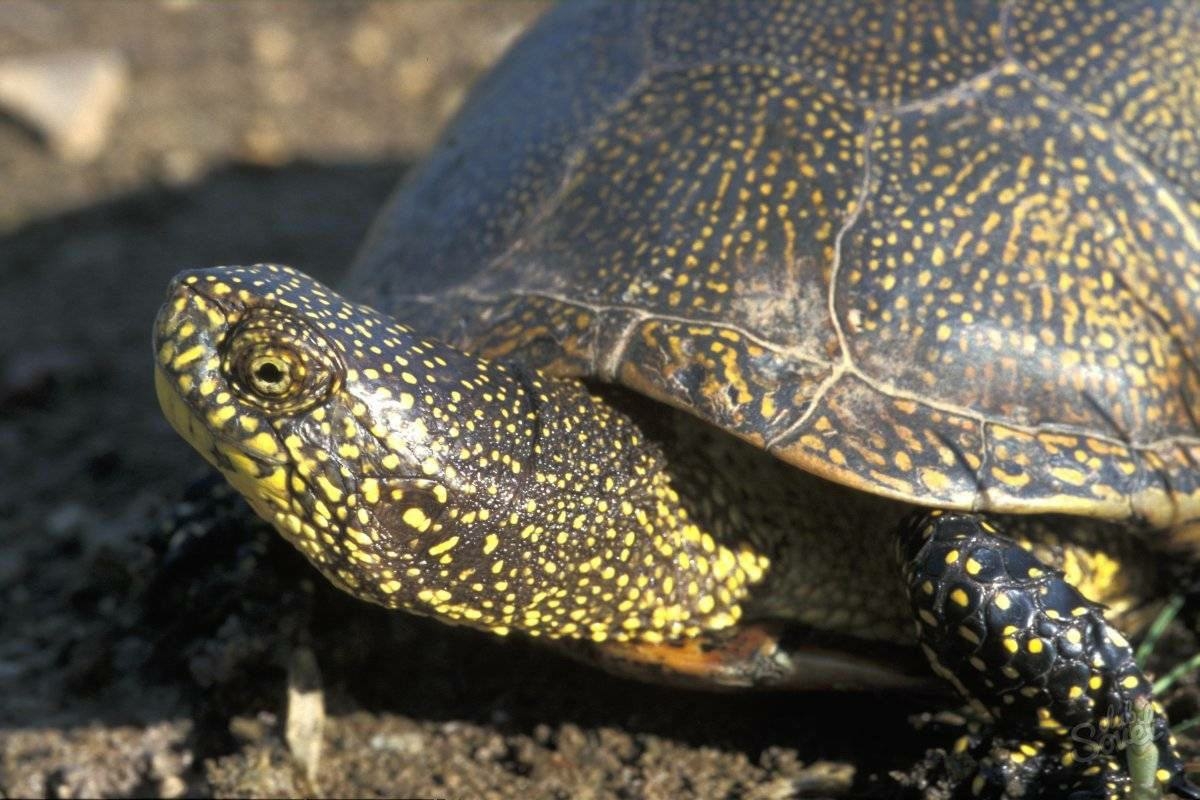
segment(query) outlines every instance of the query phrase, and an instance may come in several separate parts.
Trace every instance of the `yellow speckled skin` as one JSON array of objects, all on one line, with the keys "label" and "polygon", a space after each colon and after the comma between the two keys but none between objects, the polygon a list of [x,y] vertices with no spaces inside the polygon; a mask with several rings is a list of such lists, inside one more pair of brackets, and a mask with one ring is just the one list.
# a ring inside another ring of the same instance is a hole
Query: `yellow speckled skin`
[{"label": "yellow speckled skin", "polygon": [[[1200,542],[1200,48],[1200,4],[1193,2],[572,3],[551,12],[480,86],[437,150],[383,212],[340,295],[286,266],[223,267],[181,274],[159,316],[155,334],[158,396],[172,424],[334,583],[360,598],[505,635],[513,631],[556,641],[638,674],[723,685],[906,686],[933,667],[1009,736],[982,757],[973,787],[986,794],[1013,781],[1120,796],[1129,779],[1117,759],[1089,764],[1068,742],[1074,724],[1099,719],[1105,703],[1150,702],[1149,684],[1116,626],[1136,631],[1164,592],[1164,550],[1194,563]],[[1193,798],[1172,741],[1162,740],[1151,775]]]}]

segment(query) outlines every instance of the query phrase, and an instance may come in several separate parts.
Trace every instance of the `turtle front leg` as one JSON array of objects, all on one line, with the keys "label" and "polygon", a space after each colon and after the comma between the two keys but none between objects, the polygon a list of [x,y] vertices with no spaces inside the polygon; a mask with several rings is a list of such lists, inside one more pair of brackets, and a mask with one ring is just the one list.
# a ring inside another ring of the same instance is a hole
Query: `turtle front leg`
[{"label": "turtle front leg", "polygon": [[1060,797],[1123,797],[1131,783],[1124,757],[1134,734],[1147,728],[1131,726],[1139,709],[1153,709],[1149,727],[1153,748],[1134,746],[1140,768],[1157,754],[1154,776],[1160,786],[1192,799],[1200,793],[1187,779],[1163,713],[1125,638],[1105,620],[1101,606],[1086,599],[1056,571],[1001,534],[995,525],[980,515],[934,511],[915,518],[902,529],[897,548],[922,650],[936,673],[950,682],[977,712],[995,721],[995,735],[989,742],[963,740],[957,748],[976,755],[971,794],[997,797],[1028,788],[1027,794]]}]

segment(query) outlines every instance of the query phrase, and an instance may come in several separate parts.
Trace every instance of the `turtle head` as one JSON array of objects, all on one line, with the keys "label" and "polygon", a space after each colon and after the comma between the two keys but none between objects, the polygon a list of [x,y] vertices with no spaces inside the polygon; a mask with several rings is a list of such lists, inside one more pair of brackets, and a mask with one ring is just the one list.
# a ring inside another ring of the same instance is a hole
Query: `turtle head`
[{"label": "turtle head", "polygon": [[[426,340],[369,307],[351,303],[318,282],[286,266],[258,265],[189,271],[176,276],[155,324],[156,387],[161,406],[172,426],[238,489],[261,517],[270,522],[336,584],[364,599],[430,613],[417,594],[435,592],[446,552],[437,545],[455,538],[463,520],[482,498],[512,497],[518,470],[513,460],[525,451],[510,431],[497,431],[470,416],[472,407],[483,405],[513,422],[521,416],[524,399],[505,368]],[[489,457],[503,449],[503,460]]]},{"label": "turtle head", "polygon": [[242,493],[253,507],[335,584],[361,599],[503,634],[515,628],[534,635],[656,641],[734,625],[748,586],[763,577],[764,557],[742,546],[730,551],[690,521],[656,447],[645,441],[637,424],[580,383],[482,359],[423,338],[367,306],[351,303],[317,282],[287,267],[260,265],[186,272],[175,279],[155,326],[156,384],[161,405],[172,425]]}]

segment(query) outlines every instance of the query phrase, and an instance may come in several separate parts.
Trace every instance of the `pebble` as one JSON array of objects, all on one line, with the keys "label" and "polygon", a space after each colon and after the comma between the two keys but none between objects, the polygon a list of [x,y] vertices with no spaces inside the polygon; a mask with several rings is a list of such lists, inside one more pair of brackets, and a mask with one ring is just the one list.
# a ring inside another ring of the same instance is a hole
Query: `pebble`
[{"label": "pebble", "polygon": [[379,751],[389,751],[407,755],[417,755],[424,751],[426,746],[425,737],[417,730],[397,733],[377,734],[371,737],[369,744],[372,749]]},{"label": "pebble", "polygon": [[174,798],[183,797],[187,792],[187,784],[180,776],[172,775],[161,780],[158,785],[158,796],[165,798]]},{"label": "pebble", "polygon": [[484,744],[474,749],[473,754],[474,760],[481,762],[500,762],[508,753],[508,747],[503,737],[497,734],[488,737]]},{"label": "pebble", "polygon": [[10,58],[0,61],[0,107],[26,123],[64,160],[77,163],[91,161],[104,150],[115,113],[125,102],[129,83],[128,70],[124,56],[116,50],[98,51],[66,51]]}]

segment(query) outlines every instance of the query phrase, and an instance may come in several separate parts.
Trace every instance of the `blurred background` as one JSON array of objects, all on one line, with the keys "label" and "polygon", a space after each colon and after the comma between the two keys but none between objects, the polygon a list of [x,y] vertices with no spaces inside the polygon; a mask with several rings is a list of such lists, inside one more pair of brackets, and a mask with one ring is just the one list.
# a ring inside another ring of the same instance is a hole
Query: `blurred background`
[{"label": "blurred background", "polygon": [[[376,209],[463,101],[470,85],[545,8],[535,2],[198,2],[194,0],[0,1],[0,796],[281,796],[691,797],[895,796],[887,771],[918,761],[925,749],[903,722],[910,708],[894,698],[708,695],[662,690],[614,679],[519,642],[507,644],[316,594],[335,631],[313,636],[329,703],[323,767],[314,784],[294,767],[279,737],[284,680],[267,644],[293,595],[284,587],[271,602],[229,599],[244,586],[271,587],[276,563],[294,556],[237,556],[237,575],[198,578],[184,605],[157,609],[176,624],[216,608],[202,634],[173,639],[178,669],[142,669],[165,639],[145,623],[145,588],[161,576],[164,545],[153,538],[202,465],[160,417],[151,386],[148,330],[169,277],[181,269],[222,263],[283,262],[336,282]],[[301,562],[290,583],[318,593]]]}]

